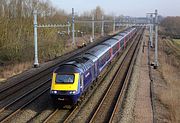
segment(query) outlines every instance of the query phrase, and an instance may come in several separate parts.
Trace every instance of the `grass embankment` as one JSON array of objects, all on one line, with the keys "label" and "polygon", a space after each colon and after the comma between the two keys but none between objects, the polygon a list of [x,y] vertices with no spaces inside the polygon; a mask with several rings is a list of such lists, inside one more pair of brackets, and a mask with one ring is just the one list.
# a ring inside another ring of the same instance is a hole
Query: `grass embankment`
[{"label": "grass embankment", "polygon": [[[31,67],[32,67],[34,56],[34,47],[33,26],[33,19],[31,18],[23,18],[19,19],[13,18],[15,19],[0,18],[0,29],[1,27],[0,34],[0,79],[9,77]],[[57,33],[59,29],[38,29],[38,48],[39,53],[38,55],[40,64],[41,63],[48,60],[65,53],[66,50],[68,50],[73,48],[68,48],[65,46],[67,42],[64,41],[70,37],[66,36],[62,37]]]},{"label": "grass embankment", "polygon": [[172,40],[168,39],[164,41],[166,42],[165,43],[170,49],[165,50],[167,54],[175,55],[179,60],[180,58],[180,39],[170,39]]},{"label": "grass embankment", "polygon": [[180,39],[173,39],[173,42],[177,48],[179,48],[180,51]]},{"label": "grass embankment", "polygon": [[[172,123],[180,122],[180,83],[180,44],[179,40],[162,40],[160,44],[161,46],[162,44],[162,50],[161,48],[159,57],[160,63],[160,72],[162,73],[163,79],[164,80],[166,84],[163,86],[167,87],[165,88],[159,92],[159,98],[161,102],[165,105],[170,115],[165,117],[170,117]],[[164,43],[165,42],[167,43]]]}]

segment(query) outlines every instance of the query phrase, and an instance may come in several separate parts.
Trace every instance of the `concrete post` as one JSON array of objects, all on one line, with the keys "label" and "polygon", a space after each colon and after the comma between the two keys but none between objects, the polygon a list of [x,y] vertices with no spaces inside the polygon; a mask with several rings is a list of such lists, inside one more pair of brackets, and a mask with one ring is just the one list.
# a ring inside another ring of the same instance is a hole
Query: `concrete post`
[{"label": "concrete post", "polygon": [[155,10],[155,61],[154,68],[156,69],[158,66],[158,12],[159,11]]},{"label": "concrete post", "polygon": [[95,36],[94,35],[94,13],[92,16],[92,38],[94,41]]},{"label": "concrete post", "polygon": [[37,35],[37,10],[34,10],[34,14],[33,12],[34,16],[34,67],[38,67],[39,66],[38,59],[38,45],[37,40],[38,42]]},{"label": "concrete post", "polygon": [[150,18],[150,45],[152,49],[153,46],[153,15],[151,13]]},{"label": "concrete post", "polygon": [[102,16],[102,27],[101,32],[101,36],[104,36],[104,16]]},{"label": "concrete post", "polygon": [[68,24],[67,28],[68,26],[68,30],[66,31],[68,31],[68,35],[70,35],[70,24],[68,19],[67,25]]},{"label": "concrete post", "polygon": [[114,19],[113,28],[113,33],[115,33],[115,17],[114,15]]},{"label": "concrete post", "polygon": [[74,21],[74,8],[72,8],[72,42],[74,46],[75,44],[75,34]]}]

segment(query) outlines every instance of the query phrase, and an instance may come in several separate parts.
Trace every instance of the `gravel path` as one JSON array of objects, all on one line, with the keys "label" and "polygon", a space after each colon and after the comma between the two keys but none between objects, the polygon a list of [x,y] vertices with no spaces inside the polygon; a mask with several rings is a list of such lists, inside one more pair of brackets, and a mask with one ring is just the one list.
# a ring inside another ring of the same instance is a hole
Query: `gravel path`
[{"label": "gravel path", "polygon": [[148,48],[147,46],[148,42],[148,37],[145,38],[145,43],[146,47],[144,49],[144,53],[142,53],[140,68],[140,75],[138,87],[136,98],[134,114],[135,114],[135,123],[152,123],[153,121],[153,116],[151,103],[150,90],[150,80],[149,76],[148,59]]},{"label": "gravel path", "polygon": [[[151,104],[150,91],[150,82],[149,75],[148,64],[147,47],[146,48],[145,46],[143,51],[143,47],[143,43],[142,43],[137,57],[136,62],[134,67],[132,76],[130,82],[126,96],[126,98],[124,102],[123,107],[122,113],[120,117],[118,122],[125,123],[146,123],[153,122],[153,116]],[[145,44],[147,46],[147,41],[148,37],[147,34],[146,36],[147,32],[146,30],[145,33],[143,40],[146,41]]]}]

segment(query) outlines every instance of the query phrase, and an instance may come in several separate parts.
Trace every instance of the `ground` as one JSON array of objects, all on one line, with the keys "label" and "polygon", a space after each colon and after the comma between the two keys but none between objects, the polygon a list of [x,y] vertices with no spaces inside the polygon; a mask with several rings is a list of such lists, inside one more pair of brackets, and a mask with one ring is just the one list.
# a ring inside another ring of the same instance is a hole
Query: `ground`
[{"label": "ground", "polygon": [[153,115],[151,102],[151,98],[150,93],[151,93],[150,88],[150,83],[151,81],[149,75],[148,58],[148,39],[147,30],[144,37],[144,42],[143,46],[144,48],[141,54],[141,61],[139,65],[139,81],[137,91],[135,103],[134,116],[135,117],[134,122],[137,123],[141,123],[139,122],[146,123],[152,123],[153,121]]},{"label": "ground", "polygon": [[[154,110],[155,120],[158,122],[162,122],[162,123],[166,122],[179,123],[180,121],[180,106],[179,101],[180,103],[180,67],[179,69],[180,61],[180,40],[164,39],[159,38],[159,54],[158,52],[159,58],[159,65],[158,69],[152,71],[152,72],[154,79],[153,85],[154,89],[154,99],[155,97],[154,104]],[[152,53],[152,58],[150,59],[153,59],[153,55]]]},{"label": "ground", "polygon": [[[153,81],[150,80],[149,75],[148,63],[147,59],[148,55],[147,56],[148,36],[148,31],[146,31],[144,38],[145,38],[144,53],[143,50],[143,44],[142,44],[134,69],[128,90],[123,110],[123,114],[121,122],[126,123],[130,123],[134,122],[141,123],[147,122],[170,123],[179,123],[180,121],[180,67],[179,69],[180,63],[180,40],[176,39],[161,39],[161,36],[159,36],[158,58],[159,64],[158,68],[154,69],[151,65],[151,76]],[[150,53],[150,63],[153,63],[154,59],[154,48],[151,48]]]},{"label": "ground", "polygon": [[148,64],[148,53],[147,49],[148,33],[146,29],[143,39],[143,40],[141,44],[141,49],[140,47],[139,51],[134,68],[130,83],[127,93],[127,97],[125,101],[122,118],[120,122],[125,123],[133,123],[131,122],[142,123],[146,122],[150,123],[153,122],[153,115],[151,103],[150,90],[150,82]]}]

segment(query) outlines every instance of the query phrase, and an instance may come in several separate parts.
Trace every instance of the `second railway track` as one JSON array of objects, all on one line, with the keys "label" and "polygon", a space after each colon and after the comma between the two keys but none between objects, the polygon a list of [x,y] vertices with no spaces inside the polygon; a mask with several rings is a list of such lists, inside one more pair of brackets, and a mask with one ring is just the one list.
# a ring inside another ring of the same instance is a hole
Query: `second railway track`
[{"label": "second railway track", "polygon": [[135,59],[137,55],[138,48],[140,43],[142,33],[141,35],[140,33],[135,43],[130,50],[123,61],[123,62],[120,67],[112,81],[110,86],[106,93],[105,94],[102,100],[92,114],[92,115],[89,121],[90,123],[97,122],[112,122],[114,117],[115,113],[119,113],[116,111],[118,107],[117,108],[118,103],[121,103],[122,105],[122,101],[124,97],[123,93],[126,91],[128,83],[129,82],[124,80],[130,80],[130,77],[134,63]]}]

